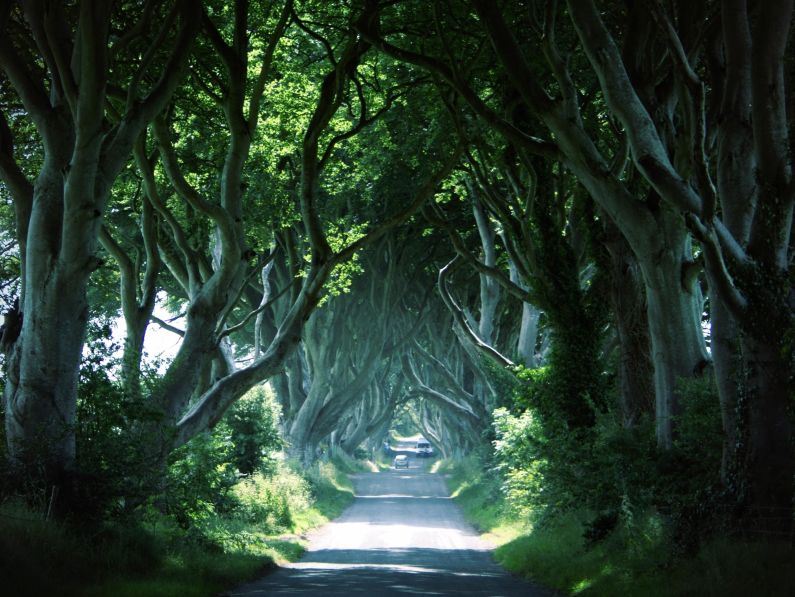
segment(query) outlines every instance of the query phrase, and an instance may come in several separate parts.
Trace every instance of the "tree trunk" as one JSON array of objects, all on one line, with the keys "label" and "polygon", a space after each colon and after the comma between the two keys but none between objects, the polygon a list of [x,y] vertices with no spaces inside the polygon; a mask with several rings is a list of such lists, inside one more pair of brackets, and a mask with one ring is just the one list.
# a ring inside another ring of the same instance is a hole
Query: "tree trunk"
[{"label": "tree trunk", "polygon": [[617,230],[613,228],[613,240],[607,243],[611,264],[611,299],[619,348],[618,376],[619,380],[619,399],[624,427],[632,427],[645,415],[653,416],[654,408],[653,367],[650,357],[650,343],[643,282],[640,278],[635,258],[626,242]]},{"label": "tree trunk", "polygon": [[[81,355],[87,325],[88,307],[85,297],[89,270],[73,271],[67,276],[60,262],[51,262],[50,266],[29,255],[28,284],[23,310],[24,324],[9,360],[5,391],[6,414],[5,418],[8,453],[12,462],[31,471],[42,470],[48,483],[60,484],[75,471],[75,424],[77,388]],[[53,328],[52,321],[60,323],[57,332]]]},{"label": "tree trunk", "polygon": [[[26,1],[19,13],[5,10],[0,35],[0,65],[8,82],[38,131],[45,161],[33,188],[33,200],[27,227],[21,222],[17,228],[28,236],[16,240],[25,247],[23,303],[24,324],[8,359],[5,395],[8,454],[13,464],[25,466],[26,476],[42,470],[47,484],[62,486],[57,510],[69,509],[75,470],[75,423],[79,370],[88,317],[87,284],[91,273],[99,264],[95,255],[101,220],[113,182],[124,167],[135,140],[155,115],[163,110],[181,80],[200,19],[200,5],[180,1],[175,7],[182,20],[161,74],[144,98],[134,82],[129,89],[131,108],[106,120],[106,90],[110,73],[109,58],[110,3],[81,2],[75,10],[61,11],[60,5]],[[42,55],[29,63],[16,54],[16,48],[40,48]],[[15,200],[27,208],[28,201],[18,183],[10,186]],[[11,22],[20,13],[26,22]],[[0,173],[7,180],[7,163]]]},{"label": "tree trunk", "polygon": [[139,312],[137,317],[125,317],[126,331],[123,348],[121,377],[122,385],[127,395],[134,399],[141,399],[141,363],[145,338],[151,314],[151,309],[147,312]]},{"label": "tree trunk", "polygon": [[[494,319],[500,296],[500,290],[499,283],[490,276],[485,274],[480,274],[480,315],[477,327],[481,340],[489,345],[493,345]],[[496,263],[495,240],[495,234],[489,221],[488,216],[482,206],[475,198],[473,192],[473,211],[482,246],[483,262],[487,267],[495,267]]]},{"label": "tree trunk", "polygon": [[517,351],[522,363],[525,367],[532,368],[536,366],[535,348],[537,342],[540,311],[529,303],[525,302],[522,305],[522,315],[519,336],[517,343]]},{"label": "tree trunk", "polygon": [[[367,436],[368,419],[366,413],[360,408],[360,412],[355,413],[353,424],[348,426],[345,437],[341,438],[340,445],[344,452],[352,455],[356,449]],[[364,402],[364,407],[368,404]]]},{"label": "tree trunk", "polygon": [[324,382],[319,379],[313,382],[313,386],[304,402],[289,426],[289,431],[286,438],[289,447],[288,452],[291,456],[299,458],[303,462],[309,464],[314,458],[314,454],[313,427],[316,419],[321,410],[328,395],[328,390],[320,390],[327,387]]},{"label": "tree trunk", "polygon": [[750,508],[751,531],[788,538],[792,527],[793,487],[793,473],[795,466],[791,416],[793,393],[791,379],[792,371],[782,356],[782,342],[765,342],[746,334],[743,343],[743,348],[747,370],[746,400],[747,426],[747,444],[744,461],[744,479],[747,483],[748,501]]},{"label": "tree trunk", "polygon": [[720,404],[724,440],[721,470],[721,478],[728,483],[732,470],[736,470],[738,464],[736,460],[739,439],[738,432],[738,412],[740,393],[742,355],[741,357],[739,331],[734,317],[718,296],[711,283],[710,299],[711,353],[713,361]]},{"label": "tree trunk", "polygon": [[[540,310],[530,303],[526,302],[522,302],[522,314],[517,344],[517,354],[522,364],[528,368],[533,368],[537,365],[535,355],[538,336],[538,327],[540,315]],[[526,286],[521,280],[515,263],[509,257],[509,278],[511,282],[526,290]]]},{"label": "tree trunk", "polygon": [[659,448],[671,449],[674,436],[674,417],[680,413],[679,396],[676,386],[679,379],[692,377],[700,373],[707,362],[707,355],[700,323],[701,299],[693,289],[683,289],[684,271],[689,245],[684,230],[679,230],[678,239],[670,236],[655,260],[639,260],[645,283],[648,322],[654,368],[656,431]]},{"label": "tree trunk", "polygon": [[13,346],[8,360],[5,392],[6,436],[9,457],[14,465],[22,466],[29,471],[43,471],[47,484],[61,485],[72,477],[75,467],[75,424],[77,385],[88,316],[86,289],[91,270],[95,263],[92,256],[95,244],[90,237],[81,251],[82,263],[66,262],[61,251],[60,234],[64,188],[63,175],[58,165],[66,162],[49,155],[35,186],[33,211],[28,232],[25,285],[23,292],[22,314],[24,319],[20,334]]}]

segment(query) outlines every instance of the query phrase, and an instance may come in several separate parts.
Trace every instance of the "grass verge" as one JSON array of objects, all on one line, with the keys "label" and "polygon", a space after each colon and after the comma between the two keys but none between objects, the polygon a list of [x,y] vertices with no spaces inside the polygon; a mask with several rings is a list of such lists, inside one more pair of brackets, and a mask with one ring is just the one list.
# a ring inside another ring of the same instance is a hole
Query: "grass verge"
[{"label": "grass verge", "polygon": [[688,557],[675,557],[671,541],[659,516],[649,513],[624,522],[602,541],[591,543],[584,540],[585,523],[592,517],[586,512],[573,512],[548,518],[541,524],[534,526],[528,519],[510,510],[501,491],[498,476],[486,470],[475,459],[453,462],[446,461],[437,467],[439,473],[445,473],[450,491],[469,522],[478,528],[496,546],[495,559],[508,570],[570,595],[601,597],[677,597],[681,596],[728,597],[754,596],[771,597],[791,594],[795,581],[795,552],[789,543],[751,543],[720,537],[702,546],[698,553]]},{"label": "grass verge", "polygon": [[296,532],[301,533],[324,524],[338,517],[352,502],[354,498],[354,490],[351,482],[347,475],[355,471],[348,469],[348,463],[335,459],[329,462],[319,462],[305,472],[312,488],[314,503],[307,509],[297,513],[294,517]]},{"label": "grass verge", "polygon": [[161,526],[107,524],[100,528],[88,529],[62,523],[44,521],[35,513],[18,504],[4,504],[0,509],[0,582],[4,594],[22,596],[56,595],[73,596],[135,595],[168,596],[178,595],[195,596],[212,595],[233,583],[254,577],[272,565],[272,558],[248,549],[226,551],[209,542],[186,536],[185,532],[170,524]]},{"label": "grass verge", "polygon": [[[20,504],[9,502],[0,505],[0,585],[2,593],[21,597],[47,595],[100,597],[104,596],[205,597],[259,576],[279,563],[297,560],[303,552],[303,535],[309,530],[338,516],[353,499],[353,488],[346,474],[332,463],[319,463],[303,472],[303,476],[286,474],[280,485],[269,479],[252,479],[240,488],[241,511],[226,515],[213,514],[197,521],[190,529],[181,528],[170,518],[150,509],[142,513],[140,520],[123,524],[111,523],[91,527],[44,521],[41,515]],[[272,535],[273,523],[267,520],[268,500],[274,501],[274,491],[287,504],[289,525],[286,534]],[[307,499],[290,500],[290,494],[307,493]]]}]

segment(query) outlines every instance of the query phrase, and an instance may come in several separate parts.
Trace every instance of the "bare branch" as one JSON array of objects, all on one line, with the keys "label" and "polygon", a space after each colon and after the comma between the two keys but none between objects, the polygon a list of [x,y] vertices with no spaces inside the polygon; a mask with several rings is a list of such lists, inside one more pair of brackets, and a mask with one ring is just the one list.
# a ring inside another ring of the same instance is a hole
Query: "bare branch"
[{"label": "bare branch", "polygon": [[[4,113],[0,110],[0,174],[11,193],[16,206],[22,209],[22,213],[29,213],[32,205],[33,195],[33,186],[21,169],[14,155],[14,138]],[[22,221],[27,225],[28,216]]]},{"label": "bare branch", "polygon": [[[78,90],[71,64],[72,46],[67,30],[67,21],[61,3],[56,3],[45,8],[43,17],[44,35],[40,33],[36,37],[46,37],[46,39],[37,40],[38,44],[48,61],[56,85],[60,90],[71,110],[73,118],[77,119]],[[34,32],[38,31],[39,24],[35,24],[29,20]]]},{"label": "bare branch", "polygon": [[704,222],[710,222],[715,214],[717,199],[717,193],[709,171],[706,144],[707,137],[706,114],[706,90],[703,82],[692,67],[678,35],[667,15],[655,3],[650,3],[652,14],[663,32],[671,53],[678,68],[692,97],[688,101],[692,129],[691,134],[691,160],[694,166],[696,181],[702,200],[701,216]]},{"label": "bare branch", "polygon": [[188,183],[183,174],[175,151],[170,139],[170,132],[164,118],[157,118],[154,123],[154,130],[162,163],[169,180],[179,195],[195,209],[210,217],[218,227],[225,245],[230,247],[236,246],[237,236],[233,219],[223,207],[210,201],[202,196],[195,188]]},{"label": "bare branch", "polygon": [[136,103],[124,116],[107,138],[102,170],[109,178],[113,178],[123,167],[136,140],[144,129],[165,107],[183,78],[187,65],[187,59],[196,36],[201,19],[201,4],[190,0],[176,0],[181,16],[181,24],[173,49],[158,81],[144,100]]},{"label": "bare branch", "polygon": [[718,238],[715,230],[704,227],[696,217],[691,214],[687,218],[691,229],[699,240],[704,254],[706,269],[710,283],[716,285],[718,291],[718,295],[732,313],[740,320],[744,315],[748,305],[748,301],[735,285],[726,265]]},{"label": "bare branch", "polygon": [[324,48],[326,53],[326,57],[333,66],[336,67],[337,63],[334,50],[330,42],[324,37],[307,26],[304,22],[293,9],[291,5],[290,9],[292,20],[297,24],[299,28],[321,44]]},{"label": "bare branch", "polygon": [[144,134],[140,136],[133,152],[138,170],[142,177],[145,193],[148,201],[163,218],[170,228],[172,238],[182,255],[182,262],[181,269],[185,271],[187,277],[185,290],[189,295],[201,279],[195,254],[189,243],[182,227],[163,201],[157,189],[152,163],[146,153]]},{"label": "bare branch", "polygon": [[542,39],[542,49],[562,92],[564,106],[568,117],[573,119],[578,126],[582,126],[581,115],[578,102],[578,93],[570,74],[566,62],[560,54],[556,41],[555,33],[558,4],[556,0],[548,0],[544,23],[544,33]]},{"label": "bare branch", "polygon": [[78,88],[79,92],[76,108],[77,139],[76,144],[86,143],[100,132],[104,117],[105,91],[108,73],[108,35],[111,4],[102,0],[87,0],[80,3],[77,45],[75,50],[80,60]]},{"label": "bare branch", "polygon": [[42,81],[33,78],[33,69],[26,65],[15,51],[12,46],[9,36],[4,33],[0,37],[0,65],[22,101],[26,111],[30,114],[39,131],[47,138],[48,126],[48,117],[52,108]]},{"label": "bare branch", "polygon": [[185,331],[153,315],[151,316],[151,320],[162,328],[182,337],[186,336],[185,335]]},{"label": "bare branch", "polygon": [[155,302],[157,291],[157,279],[160,271],[161,263],[158,250],[158,236],[154,205],[146,196],[143,201],[140,227],[146,255],[146,266],[140,288],[140,306],[151,311]]},{"label": "bare branch", "polygon": [[425,211],[425,217],[435,225],[442,227],[448,234],[458,255],[462,257],[480,273],[487,275],[498,282],[505,290],[515,297],[524,302],[531,302],[531,298],[529,292],[525,289],[511,281],[509,277],[499,268],[486,265],[469,251],[456,228],[451,225],[442,215],[437,208]]},{"label": "bare branch", "polygon": [[327,146],[319,163],[319,167],[322,169],[332,154],[334,147],[341,141],[351,138],[376,121],[391,108],[393,103],[398,96],[391,96],[387,98],[385,105],[381,108],[371,117],[367,118],[367,106],[358,80],[354,80],[360,100],[361,110],[359,119],[350,129],[333,137]]},{"label": "bare branch", "polygon": [[504,367],[513,367],[514,363],[491,346],[482,341],[475,331],[470,326],[462,310],[458,305],[449,290],[448,285],[450,273],[453,271],[452,267],[458,258],[456,257],[449,263],[440,270],[438,280],[438,288],[443,301],[453,316],[456,324],[471,344],[482,354]]},{"label": "bare branch", "polygon": [[702,199],[695,193],[687,181],[683,180],[671,163],[651,117],[633,87],[619,51],[612,37],[606,28],[592,0],[568,0],[569,11],[585,51],[599,79],[602,90],[611,110],[623,125],[633,151],[633,158],[638,168],[661,196],[678,208],[692,213],[701,214],[703,209]]},{"label": "bare branch", "polygon": [[155,56],[163,44],[169,31],[176,20],[178,13],[178,7],[175,3],[164,21],[154,41],[149,46],[146,52],[142,58],[129,84],[127,94],[126,107],[125,111],[128,112],[133,108],[134,104],[138,99],[138,95],[140,84],[144,76],[149,70]]},{"label": "bare branch", "polygon": [[116,56],[134,40],[142,35],[148,28],[153,16],[156,4],[161,3],[163,0],[146,0],[141,16],[132,28],[126,30],[122,36],[111,45],[110,50],[111,56]]}]

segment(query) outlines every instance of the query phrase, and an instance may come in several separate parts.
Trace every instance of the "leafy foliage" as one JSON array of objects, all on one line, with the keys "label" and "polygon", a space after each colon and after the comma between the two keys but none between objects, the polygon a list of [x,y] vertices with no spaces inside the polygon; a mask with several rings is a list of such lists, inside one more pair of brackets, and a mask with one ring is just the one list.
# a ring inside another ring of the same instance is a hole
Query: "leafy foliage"
[{"label": "leafy foliage", "polygon": [[532,520],[540,520],[583,508],[594,513],[584,532],[590,541],[599,541],[609,536],[620,523],[624,525],[651,509],[664,513],[670,519],[673,536],[682,548],[691,549],[703,538],[717,532],[726,506],[718,490],[722,440],[716,391],[710,378],[682,381],[683,409],[678,421],[679,433],[673,451],[661,452],[656,449],[653,425],[648,420],[629,428],[622,427],[611,412],[598,415],[595,426],[587,430],[566,428],[555,408],[555,370],[550,367],[522,372],[526,384],[516,398],[513,412],[503,407],[493,412],[496,435],[494,457],[504,481],[504,489],[508,504]]},{"label": "leafy foliage", "polygon": [[[270,484],[276,476],[276,453],[282,448],[282,441],[278,432],[279,410],[272,393],[262,387],[256,387],[231,407],[224,420],[211,431],[204,433],[172,453],[166,481],[163,502],[166,512],[172,514],[185,529],[218,514],[229,514],[241,506],[249,511],[249,518],[256,517],[250,510],[260,508],[259,514],[274,508],[276,518],[281,520],[289,510],[280,493],[262,489],[263,483]],[[249,476],[260,481],[247,481],[254,489],[255,496],[241,502],[239,495],[246,495],[245,484],[236,493],[232,489],[238,485],[241,476]]]}]

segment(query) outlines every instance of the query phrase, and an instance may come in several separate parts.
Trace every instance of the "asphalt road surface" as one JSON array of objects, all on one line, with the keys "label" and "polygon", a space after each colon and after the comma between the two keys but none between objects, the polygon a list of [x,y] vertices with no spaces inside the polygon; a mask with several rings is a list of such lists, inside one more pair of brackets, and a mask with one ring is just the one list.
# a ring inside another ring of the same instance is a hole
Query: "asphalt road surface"
[{"label": "asphalt road surface", "polygon": [[303,558],[260,579],[225,594],[237,596],[306,595],[372,595],[378,597],[390,595],[467,595],[546,597],[553,594],[512,576],[493,562],[489,547],[465,521],[451,498],[440,475],[427,473],[424,461],[410,455],[410,469],[352,475],[356,493],[356,500],[340,517],[311,535],[309,547]]}]

